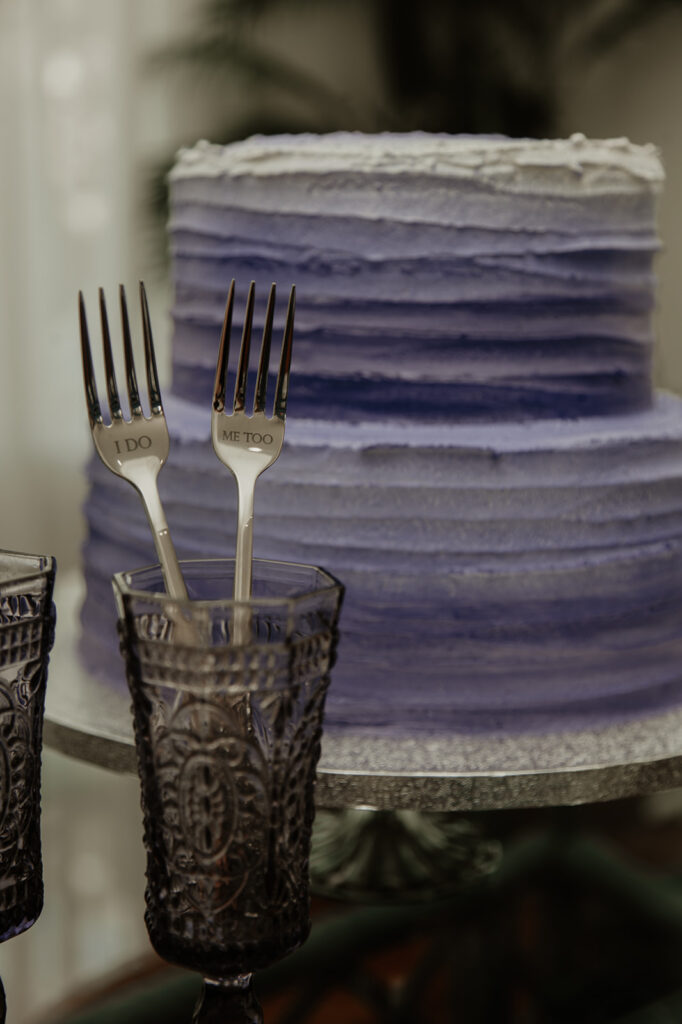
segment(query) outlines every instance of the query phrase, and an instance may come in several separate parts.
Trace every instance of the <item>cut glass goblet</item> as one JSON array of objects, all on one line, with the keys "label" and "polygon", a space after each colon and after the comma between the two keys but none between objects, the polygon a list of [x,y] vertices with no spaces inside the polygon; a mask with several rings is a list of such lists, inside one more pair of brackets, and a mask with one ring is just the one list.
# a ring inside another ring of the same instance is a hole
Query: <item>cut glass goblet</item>
[{"label": "cut glass goblet", "polygon": [[[235,603],[232,596],[234,560],[183,561],[182,567],[191,600],[181,602],[165,595],[159,567],[119,574],[114,578],[121,642],[132,700],[147,849],[146,923],[153,946],[165,960],[201,972],[205,984],[193,1019],[202,1024],[256,1024],[264,1019],[250,985],[253,972],[290,953],[306,939],[309,929],[308,863],[314,808],[314,779],[320,748],[324,702],[336,648],[338,618],[343,588],[333,577],[317,567],[255,560],[252,599]],[[233,643],[235,614],[251,623],[247,642]]]},{"label": "cut glass goblet", "polygon": [[[52,601],[55,566],[53,558],[0,551],[0,941],[5,941],[25,931],[35,923],[43,907],[43,883],[40,826],[40,795],[42,732],[48,659],[54,637],[54,607]],[[5,1021],[5,995],[0,981],[0,1023]]]}]

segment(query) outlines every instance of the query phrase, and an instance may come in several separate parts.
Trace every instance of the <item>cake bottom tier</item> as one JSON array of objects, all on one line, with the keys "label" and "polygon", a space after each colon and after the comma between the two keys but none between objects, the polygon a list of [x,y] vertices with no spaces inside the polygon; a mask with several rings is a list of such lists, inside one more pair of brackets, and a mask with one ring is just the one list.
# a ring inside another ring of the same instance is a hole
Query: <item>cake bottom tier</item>
[{"label": "cake bottom tier", "polygon": [[[310,562],[326,567],[346,584],[339,651],[327,705],[327,729],[368,726],[410,732],[552,729],[619,720],[682,704],[682,400],[661,394],[650,411],[622,417],[489,426],[416,427],[403,421],[358,424],[291,420],[282,456],[256,485],[255,556]],[[155,561],[150,532],[140,503],[132,489],[93,460],[90,493],[85,509],[89,530],[83,558],[88,593],[82,609],[81,653],[87,668],[113,685],[125,686],[117,646],[111,573]],[[171,399],[166,406],[173,440],[170,459],[159,481],[179,556],[233,555],[236,493],[231,476],[213,454],[209,438],[210,412]]]}]

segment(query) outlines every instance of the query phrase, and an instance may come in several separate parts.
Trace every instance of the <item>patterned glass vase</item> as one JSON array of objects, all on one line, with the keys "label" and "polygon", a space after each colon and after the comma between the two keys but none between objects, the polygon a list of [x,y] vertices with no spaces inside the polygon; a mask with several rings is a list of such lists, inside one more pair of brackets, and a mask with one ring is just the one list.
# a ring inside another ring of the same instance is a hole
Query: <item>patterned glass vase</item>
[{"label": "patterned glass vase", "polygon": [[[53,558],[0,551],[0,942],[24,932],[35,923],[43,907],[43,887],[40,824],[40,793],[42,732],[48,659],[54,636],[54,609],[52,600],[55,566]],[[0,1022],[5,1020],[5,995],[0,983]]]},{"label": "patterned glass vase", "polygon": [[231,601],[233,560],[201,560],[182,564],[191,601],[180,602],[160,593],[162,582],[158,567],[115,576],[121,642],[132,700],[147,849],[146,923],[153,946],[164,959],[202,973],[205,983],[194,1021],[251,1024],[263,1019],[251,987],[251,973],[290,953],[306,939],[309,928],[308,870],[315,772],[319,755],[325,697],[337,642],[337,623],[343,589],[339,582],[317,567],[254,560],[253,599],[240,603]]}]

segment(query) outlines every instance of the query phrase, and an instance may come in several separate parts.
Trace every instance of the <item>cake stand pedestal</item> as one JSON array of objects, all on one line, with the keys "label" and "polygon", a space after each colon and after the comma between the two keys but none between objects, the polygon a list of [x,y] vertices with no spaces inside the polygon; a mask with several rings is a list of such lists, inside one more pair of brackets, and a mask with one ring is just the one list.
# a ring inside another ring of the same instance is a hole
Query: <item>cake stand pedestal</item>
[{"label": "cake stand pedestal", "polygon": [[[467,812],[564,806],[641,796],[682,785],[682,709],[601,728],[516,735],[407,735],[388,737],[371,729],[325,732],[317,778],[316,803],[325,808],[370,807],[382,810],[413,810],[423,812]],[[44,737],[47,746],[69,755],[115,771],[135,773],[136,767],[129,697],[123,686],[119,691],[88,676],[77,657],[78,613],[83,592],[80,577],[65,578],[57,588],[58,628],[49,670]]]}]

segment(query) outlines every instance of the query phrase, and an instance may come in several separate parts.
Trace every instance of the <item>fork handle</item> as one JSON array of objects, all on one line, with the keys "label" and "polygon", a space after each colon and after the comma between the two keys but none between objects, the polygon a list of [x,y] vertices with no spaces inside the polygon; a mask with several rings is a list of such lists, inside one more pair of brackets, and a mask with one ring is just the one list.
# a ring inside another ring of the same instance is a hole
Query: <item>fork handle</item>
[{"label": "fork handle", "polygon": [[188,594],[167,524],[164,528],[158,529],[154,526],[154,537],[156,550],[162,569],[168,593],[172,598],[187,600]]},{"label": "fork handle", "polygon": [[247,601],[251,598],[252,580],[253,536],[254,506],[254,493],[255,481],[250,481],[246,484],[238,483],[238,513],[234,583],[234,599],[240,601]]},{"label": "fork handle", "polygon": [[152,532],[156,551],[162,571],[167,591],[172,598],[187,600],[188,595],[159,494],[156,485],[144,487],[137,486],[141,496]]},{"label": "fork handle", "polygon": [[[237,478],[238,496],[238,507],[233,596],[235,601],[250,601],[252,585],[253,532],[255,477]],[[249,608],[234,608],[233,642],[238,645],[247,645],[251,639],[251,621]]]}]

